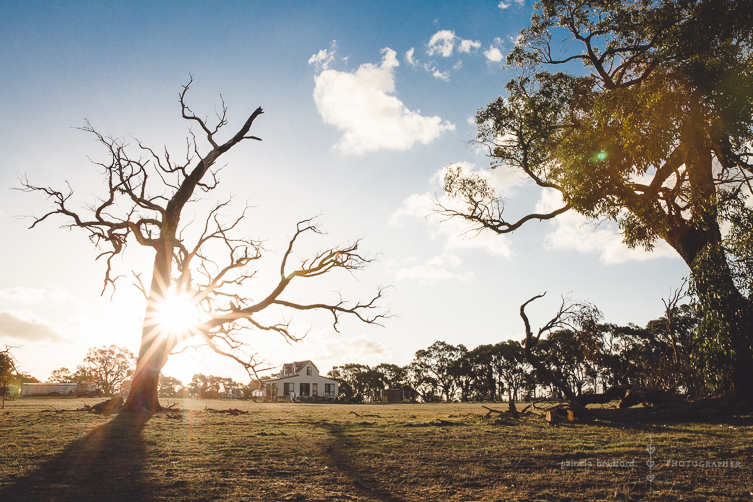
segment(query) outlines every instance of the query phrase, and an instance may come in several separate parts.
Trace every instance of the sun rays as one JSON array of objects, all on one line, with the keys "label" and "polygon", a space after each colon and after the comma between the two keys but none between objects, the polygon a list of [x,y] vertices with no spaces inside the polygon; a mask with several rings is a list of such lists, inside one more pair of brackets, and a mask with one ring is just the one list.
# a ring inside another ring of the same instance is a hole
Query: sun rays
[{"label": "sun rays", "polygon": [[148,309],[145,327],[149,329],[152,339],[169,338],[168,345],[174,347],[186,340],[198,334],[201,323],[199,300],[195,297],[186,293],[176,293],[173,287],[170,290],[164,299],[150,300],[153,305],[153,309]]}]

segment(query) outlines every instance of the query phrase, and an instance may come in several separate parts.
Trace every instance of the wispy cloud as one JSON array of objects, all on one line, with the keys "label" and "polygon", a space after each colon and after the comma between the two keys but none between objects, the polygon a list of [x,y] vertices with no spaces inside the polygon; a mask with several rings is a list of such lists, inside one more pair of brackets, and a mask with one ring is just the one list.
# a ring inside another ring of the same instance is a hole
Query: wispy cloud
[{"label": "wispy cloud", "polygon": [[417,66],[417,62],[414,59],[415,48],[412,47],[412,48],[405,53],[405,61],[409,64],[413,66]]},{"label": "wispy cloud", "polygon": [[29,313],[7,312],[0,312],[0,335],[2,335],[20,341],[25,341],[34,342],[39,341],[62,342],[66,341],[54,328],[52,324],[38,319]]},{"label": "wispy cloud", "polygon": [[[426,46],[426,54],[430,56],[438,55],[445,59],[453,56],[456,47],[458,53],[462,53],[469,54],[476,53],[481,46],[481,42],[477,41],[461,39],[453,31],[447,30],[441,30],[433,34]],[[405,53],[404,60],[410,65],[416,67],[421,67],[434,78],[446,81],[450,81],[450,71],[440,69],[437,61],[431,60],[427,62],[422,62],[416,57],[415,48],[412,48]],[[462,68],[463,64],[463,60],[458,60],[452,66],[452,70],[456,71]]]},{"label": "wispy cloud", "polygon": [[427,54],[430,56],[438,54],[444,57],[450,57],[453,52],[455,43],[458,38],[453,31],[446,30],[440,30],[431,37],[427,45]]},{"label": "wispy cloud", "polygon": [[473,272],[458,272],[454,270],[461,268],[462,260],[454,254],[446,252],[429,260],[424,264],[406,268],[399,269],[396,273],[396,280],[412,279],[416,279],[422,284],[430,284],[440,280],[446,280],[450,279],[454,280],[467,281],[472,280],[474,276]]},{"label": "wispy cloud", "polygon": [[507,9],[514,4],[520,7],[521,6],[525,5],[525,0],[511,0],[507,2],[503,1],[499,1],[498,8],[503,10]]},{"label": "wispy cloud", "polygon": [[314,99],[318,110],[325,123],[336,126],[344,134],[334,147],[346,154],[362,154],[383,149],[392,150],[407,150],[417,143],[428,144],[446,131],[455,129],[455,125],[443,120],[438,116],[424,117],[417,111],[411,111],[395,95],[394,69],[400,66],[394,50],[386,48],[381,51],[384,55],[380,66],[368,63],[362,65],[354,72],[342,72],[331,69],[323,70],[315,79]]},{"label": "wispy cloud", "polygon": [[442,190],[444,177],[450,168],[460,167],[464,173],[473,173],[483,177],[496,189],[511,194],[516,186],[525,181],[513,171],[506,169],[492,171],[484,170],[477,170],[475,165],[464,162],[440,168],[429,180],[431,189],[424,193],[413,194],[406,198],[400,208],[393,212],[389,220],[390,225],[401,226],[407,221],[423,221],[431,238],[444,240],[443,246],[447,252],[474,249],[480,249],[491,255],[510,258],[513,253],[507,238],[490,232],[476,232],[465,222],[456,218],[447,220],[442,218],[434,212],[433,197],[437,197],[440,203],[446,207],[461,210],[462,208],[457,201],[448,197]]},{"label": "wispy cloud", "polygon": [[330,45],[330,49],[323,49],[309,58],[308,63],[314,65],[317,70],[324,70],[328,69],[331,63],[335,61],[336,57],[336,42],[334,39]]},{"label": "wispy cloud", "polygon": [[14,287],[0,290],[0,298],[7,300],[28,304],[36,303],[43,300],[45,296],[45,290],[43,289],[22,287]]},{"label": "wispy cloud", "polygon": [[477,51],[481,46],[481,42],[477,41],[466,40],[462,40],[458,46],[458,52],[465,53],[471,53]]},{"label": "wispy cloud", "polygon": [[[598,225],[572,210],[558,216],[550,223],[555,229],[545,237],[545,244],[549,249],[558,250],[573,250],[586,254],[598,254],[601,262],[607,264],[616,264],[631,261],[642,261],[668,257],[677,258],[677,254],[663,239],[657,242],[653,251],[648,252],[641,248],[631,249],[624,244],[622,236],[614,222],[605,222]],[[560,195],[556,190],[544,190],[536,206],[536,212],[550,212],[564,205]]]}]

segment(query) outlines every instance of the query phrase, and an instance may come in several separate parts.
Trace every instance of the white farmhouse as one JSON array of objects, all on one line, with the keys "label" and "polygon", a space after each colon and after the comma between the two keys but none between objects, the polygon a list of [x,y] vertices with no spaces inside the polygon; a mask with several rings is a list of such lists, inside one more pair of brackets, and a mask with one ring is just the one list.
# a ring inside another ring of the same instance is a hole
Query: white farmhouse
[{"label": "white farmhouse", "polygon": [[279,398],[312,398],[335,399],[338,394],[338,381],[320,376],[317,367],[309,360],[284,364],[278,376],[264,381],[267,397],[272,399]]}]

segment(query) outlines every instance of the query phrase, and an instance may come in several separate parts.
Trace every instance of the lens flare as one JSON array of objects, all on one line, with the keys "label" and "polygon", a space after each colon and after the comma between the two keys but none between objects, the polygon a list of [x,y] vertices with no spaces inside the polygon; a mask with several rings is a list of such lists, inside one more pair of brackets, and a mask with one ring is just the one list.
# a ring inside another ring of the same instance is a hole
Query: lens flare
[{"label": "lens flare", "polygon": [[157,322],[163,333],[179,336],[190,336],[191,331],[199,324],[199,317],[197,307],[192,298],[187,295],[179,295],[177,296],[169,296],[159,307]]}]

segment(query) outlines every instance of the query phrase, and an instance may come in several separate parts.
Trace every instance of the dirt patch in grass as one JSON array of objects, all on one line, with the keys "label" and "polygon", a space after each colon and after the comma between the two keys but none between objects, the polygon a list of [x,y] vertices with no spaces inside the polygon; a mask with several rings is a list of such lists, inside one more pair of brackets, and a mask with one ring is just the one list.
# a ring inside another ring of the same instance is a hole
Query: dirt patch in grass
[{"label": "dirt patch in grass", "polygon": [[753,499],[753,419],[742,417],[723,423],[688,424],[655,422],[635,425],[601,421],[552,427],[540,419],[507,420],[503,423],[483,418],[487,411],[479,404],[389,405],[266,404],[237,401],[179,401],[170,411],[149,416],[123,414],[107,417],[72,411],[82,406],[80,400],[26,398],[13,401],[0,415],[0,501],[135,501],[185,500],[192,501],[425,501],[429,500],[498,501],[640,500],[735,501]]}]

